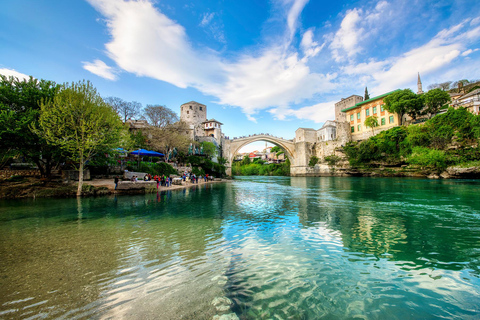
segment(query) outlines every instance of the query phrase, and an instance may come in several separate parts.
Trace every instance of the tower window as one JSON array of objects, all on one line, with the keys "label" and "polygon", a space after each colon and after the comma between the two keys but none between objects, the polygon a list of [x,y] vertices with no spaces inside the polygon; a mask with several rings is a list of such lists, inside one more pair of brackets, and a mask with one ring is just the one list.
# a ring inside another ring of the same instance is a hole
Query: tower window
[{"label": "tower window", "polygon": [[187,114],[189,114],[189,111],[187,111]]},{"label": "tower window", "polygon": [[199,109],[201,111],[204,109],[200,106]]},{"label": "tower window", "polygon": [[190,110],[193,110],[192,106],[190,104],[189,108],[190,106]]}]

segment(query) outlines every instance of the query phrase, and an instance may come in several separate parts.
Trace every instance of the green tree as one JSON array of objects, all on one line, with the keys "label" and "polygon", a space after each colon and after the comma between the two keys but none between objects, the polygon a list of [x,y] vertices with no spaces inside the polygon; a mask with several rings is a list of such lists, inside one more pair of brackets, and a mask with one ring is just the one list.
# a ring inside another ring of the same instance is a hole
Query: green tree
[{"label": "green tree", "polygon": [[425,103],[426,107],[426,111],[430,116],[430,118],[439,111],[441,107],[442,107],[446,104],[451,101],[450,95],[446,92],[439,88],[436,88],[425,93],[424,98]]},{"label": "green tree", "polygon": [[217,148],[215,144],[211,142],[205,141],[201,143],[201,147],[203,151],[203,154],[207,156],[210,159],[214,158],[217,154]]},{"label": "green tree", "polygon": [[64,84],[53,100],[46,101],[41,104],[41,111],[39,121],[39,126],[45,138],[51,143],[62,149],[73,162],[78,164],[79,174],[79,180],[77,192],[77,196],[81,196],[83,183],[83,172],[85,164],[97,152],[103,148],[113,148],[118,146],[122,132],[125,128],[116,113],[102,99],[90,82],[83,81],[76,83]]},{"label": "green tree", "polygon": [[364,125],[368,127],[372,128],[372,135],[374,135],[374,128],[379,126],[378,118],[375,116],[370,116],[364,121]]},{"label": "green tree", "polygon": [[250,159],[248,154],[244,155],[244,156],[240,163],[242,165],[246,165],[250,164]]},{"label": "green tree", "polygon": [[365,87],[364,100],[365,101],[370,99],[370,98],[367,87]]},{"label": "green tree", "polygon": [[21,154],[27,159],[25,160],[34,162],[40,170],[42,177],[49,179],[51,175],[51,169],[60,156],[58,149],[52,146],[40,135],[35,132],[32,127],[38,124],[38,120],[40,112],[40,102],[52,100],[58,90],[58,85],[51,81],[34,79],[32,76],[27,80],[20,80],[17,78],[0,75],[0,148],[3,154]]},{"label": "green tree", "polygon": [[418,115],[420,115],[423,108],[423,99],[419,96],[415,94],[411,89],[407,89],[395,91],[384,98],[385,109],[392,113],[397,113],[400,118],[400,124],[403,125],[403,115],[408,114],[412,119],[416,119]]}]

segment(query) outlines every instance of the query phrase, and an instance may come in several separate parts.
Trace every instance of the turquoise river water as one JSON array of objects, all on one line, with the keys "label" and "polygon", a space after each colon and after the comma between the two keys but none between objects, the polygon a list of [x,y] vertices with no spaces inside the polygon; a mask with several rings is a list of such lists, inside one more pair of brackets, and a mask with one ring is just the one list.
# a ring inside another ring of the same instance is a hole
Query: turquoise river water
[{"label": "turquoise river water", "polygon": [[241,177],[232,182],[198,186],[188,189],[145,195],[75,199],[43,199],[0,202],[0,319],[403,319],[480,319],[480,182],[473,180],[435,180],[380,178],[339,178]]}]

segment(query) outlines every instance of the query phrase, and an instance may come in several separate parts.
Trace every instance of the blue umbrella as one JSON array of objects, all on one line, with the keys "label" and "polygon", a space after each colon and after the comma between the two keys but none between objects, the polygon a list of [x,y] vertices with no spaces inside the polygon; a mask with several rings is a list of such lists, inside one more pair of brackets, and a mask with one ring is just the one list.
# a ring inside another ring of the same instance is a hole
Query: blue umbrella
[{"label": "blue umbrella", "polygon": [[140,149],[138,150],[137,150],[130,152],[130,154],[135,155],[145,156],[156,157],[161,157],[165,155],[163,154],[158,152],[146,150],[147,149]]}]

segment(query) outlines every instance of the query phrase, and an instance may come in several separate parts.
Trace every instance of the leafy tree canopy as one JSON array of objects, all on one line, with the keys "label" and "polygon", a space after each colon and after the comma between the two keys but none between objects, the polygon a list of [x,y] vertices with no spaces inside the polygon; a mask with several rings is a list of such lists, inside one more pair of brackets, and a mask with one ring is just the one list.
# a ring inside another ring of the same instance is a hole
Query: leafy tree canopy
[{"label": "leafy tree canopy", "polygon": [[52,148],[43,137],[39,135],[31,128],[38,123],[41,102],[52,100],[58,90],[59,86],[52,81],[34,79],[32,76],[27,80],[20,80],[17,78],[0,75],[0,148],[5,151],[14,151],[23,155],[27,160],[36,163],[43,177],[49,178],[52,166],[59,154],[57,148]]},{"label": "leafy tree canopy", "polygon": [[83,171],[85,163],[97,152],[103,148],[114,148],[119,146],[121,133],[125,128],[116,113],[102,99],[90,82],[85,81],[64,84],[53,100],[46,101],[41,104],[41,111],[39,122],[41,132],[47,141],[63,150],[74,163],[78,164],[79,172],[79,181],[77,195],[81,195],[83,182]]},{"label": "leafy tree canopy", "polygon": [[384,98],[385,109],[392,113],[396,113],[399,115],[401,124],[403,124],[403,115],[408,114],[411,118],[416,119],[418,115],[420,115],[423,108],[423,101],[422,97],[415,94],[411,89],[405,89],[396,91]]},{"label": "leafy tree canopy", "polygon": [[374,132],[374,128],[379,126],[378,118],[375,116],[370,116],[364,121],[364,125],[372,128],[372,133]]},{"label": "leafy tree canopy", "polygon": [[427,108],[426,111],[431,116],[437,113],[441,108],[443,106],[448,103],[451,99],[449,94],[441,89],[440,88],[436,88],[425,93],[424,98],[425,104]]},{"label": "leafy tree canopy", "polygon": [[201,147],[203,151],[203,154],[207,156],[210,159],[214,158],[217,154],[217,148],[215,144],[211,142],[205,141],[201,143]]}]

